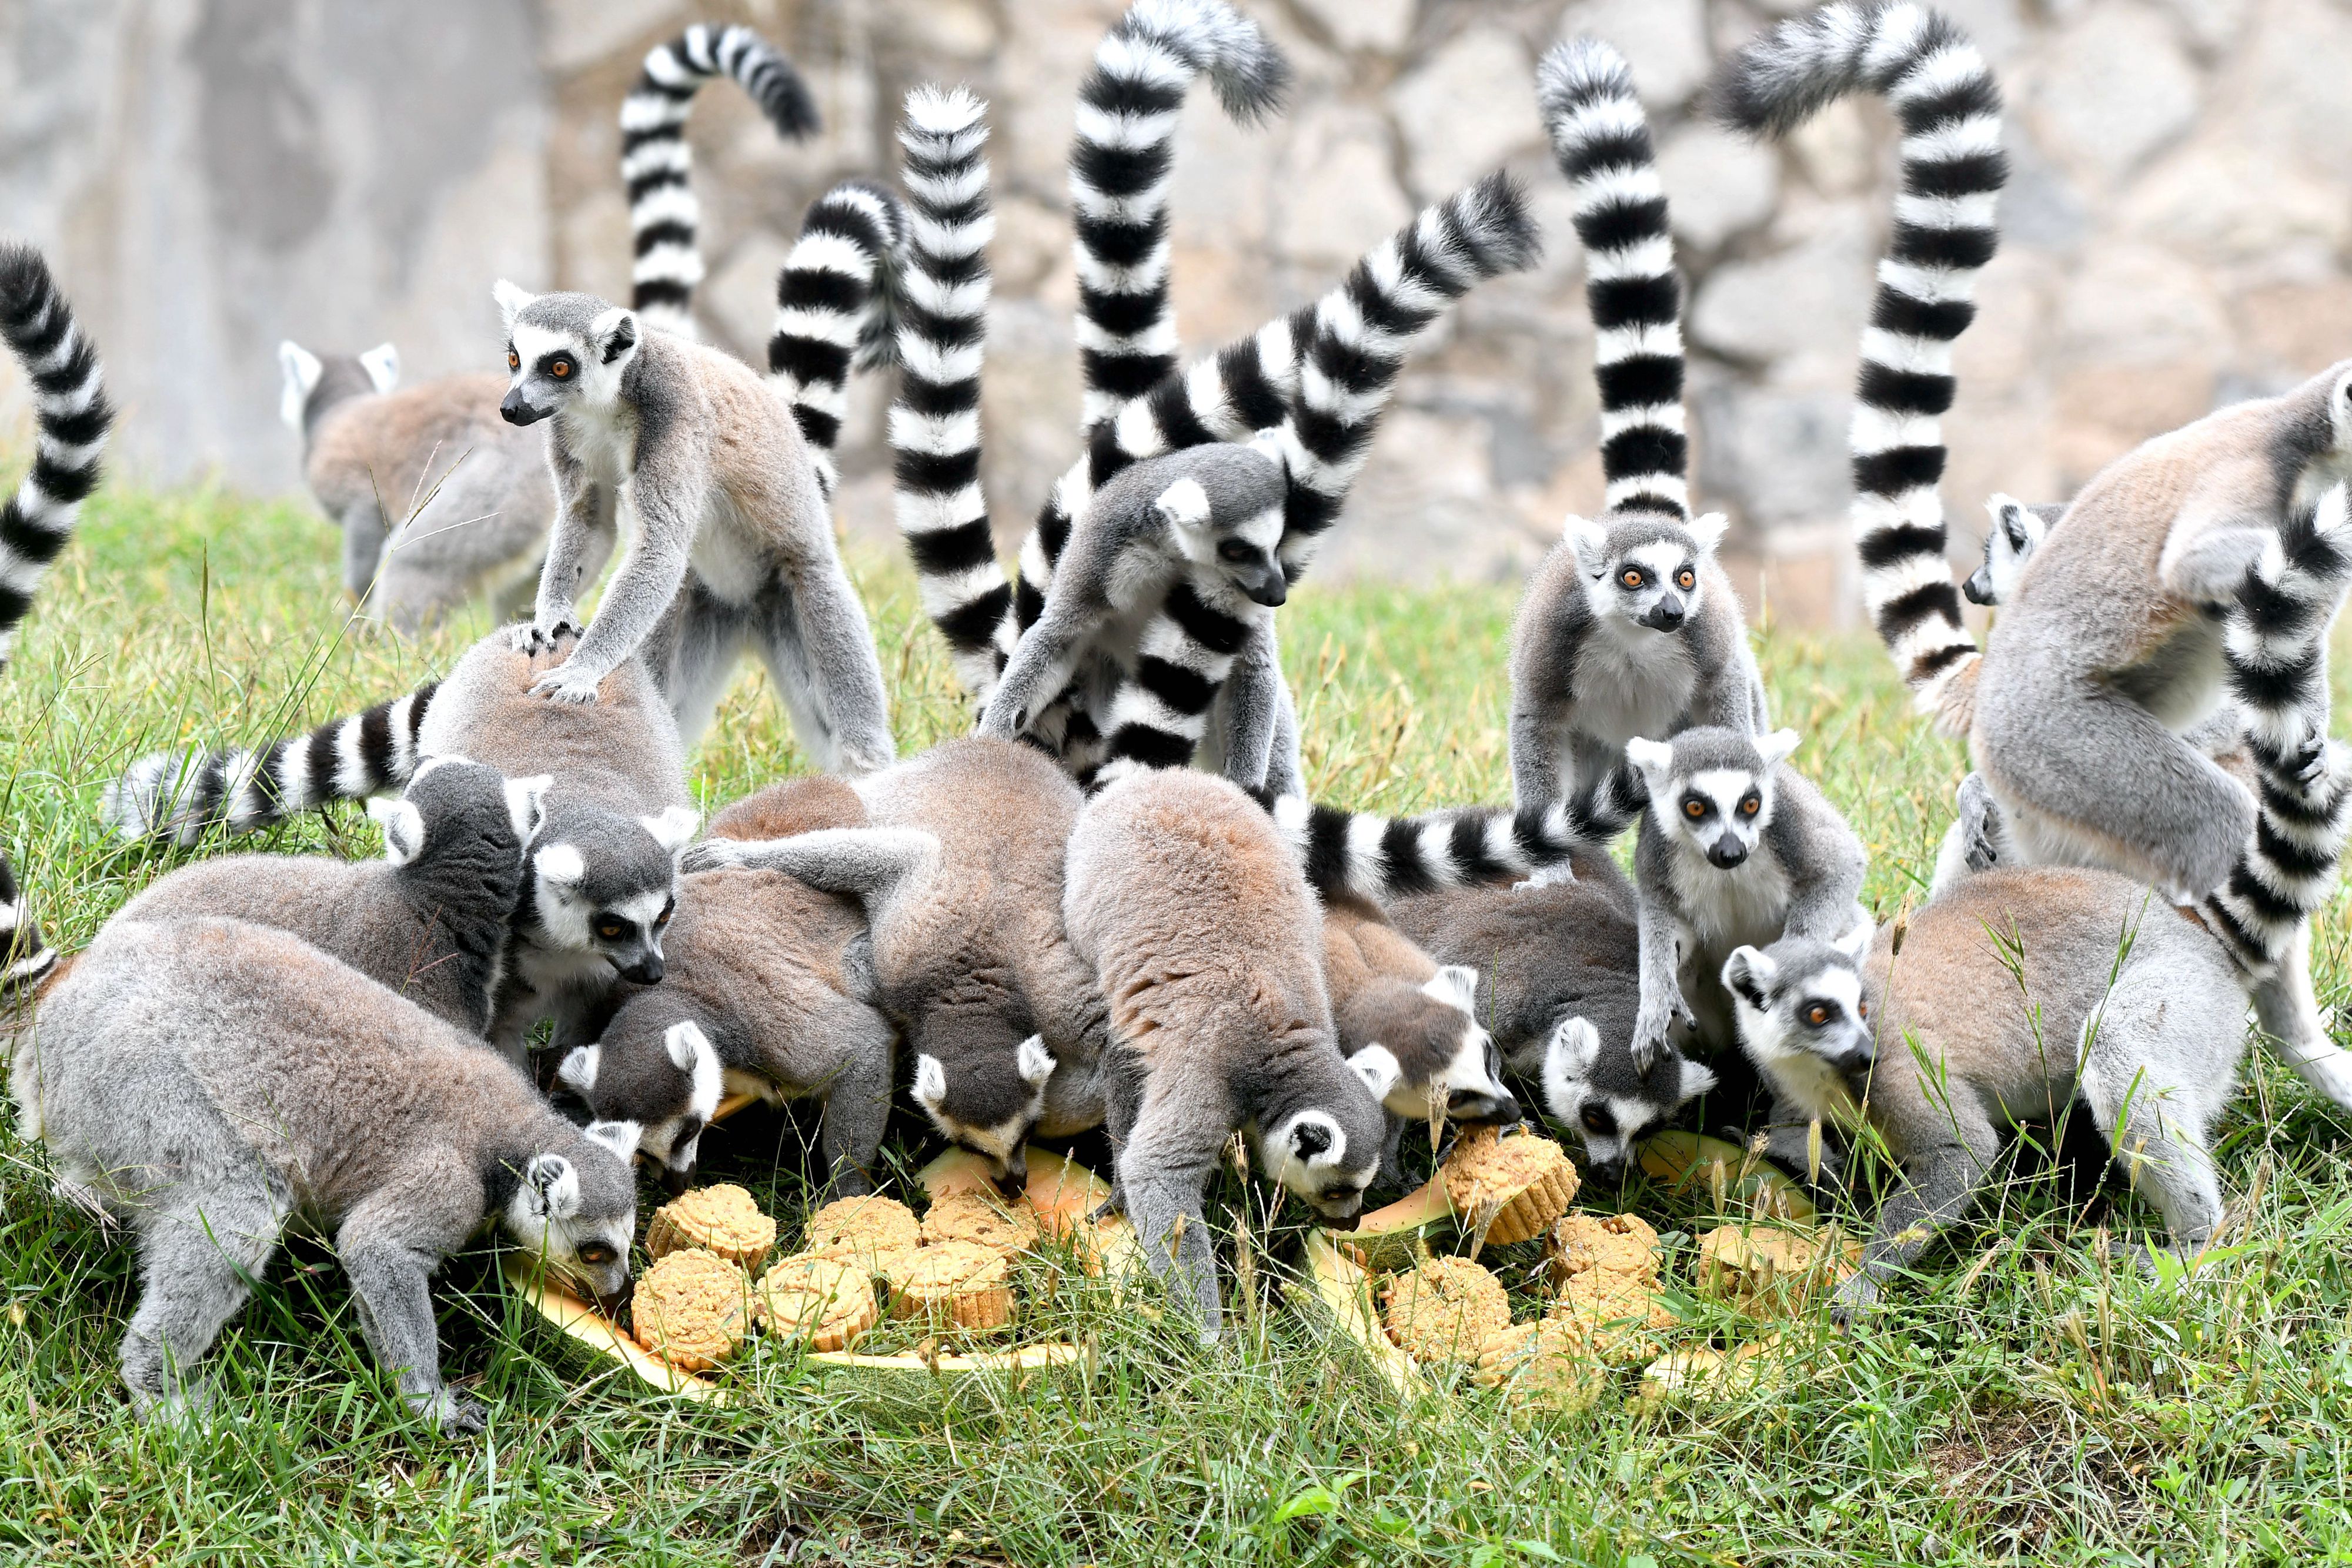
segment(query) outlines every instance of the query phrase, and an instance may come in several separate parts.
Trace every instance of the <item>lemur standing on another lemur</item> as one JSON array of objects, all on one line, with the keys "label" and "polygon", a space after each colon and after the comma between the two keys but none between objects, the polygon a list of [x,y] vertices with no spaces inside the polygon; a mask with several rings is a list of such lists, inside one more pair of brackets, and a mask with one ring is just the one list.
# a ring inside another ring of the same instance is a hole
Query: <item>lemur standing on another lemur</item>
[{"label": "lemur standing on another lemur", "polygon": [[536,678],[557,661],[553,651],[525,654],[504,628],[477,643],[445,680],[298,737],[250,749],[155,754],[136,760],[107,790],[101,816],[128,838],[165,837],[190,845],[216,825],[234,834],[269,826],[297,812],[389,791],[410,781],[423,759],[446,754],[475,759],[510,776],[551,775],[489,1038],[518,1055],[529,1029],[540,1019],[575,1020],[597,1009],[619,976],[651,982],[663,974],[662,935],[672,911],[677,854],[692,837],[698,821],[686,785],[683,747],[668,710],[639,660],[630,659],[608,676],[593,707],[547,702],[534,694]]},{"label": "lemur standing on another lemur", "polygon": [[1692,724],[1760,733],[1767,707],[1737,596],[1715,556],[1727,523],[1719,513],[1693,519],[1688,504],[1680,304],[1666,199],[1660,185],[1648,125],[1624,60],[1608,45],[1582,37],[1555,47],[1538,68],[1538,93],[1558,163],[1573,189],[1576,228],[1588,251],[1587,295],[1597,334],[1606,511],[1594,521],[1573,516],[1527,590],[1512,634],[1510,749],[1515,804],[1536,811],[1618,769],[1633,737],[1667,737]]},{"label": "lemur standing on another lemur", "polygon": [[383,829],[384,856],[376,862],[352,862],[328,856],[238,855],[211,859],[180,868],[139,893],[111,918],[122,922],[154,922],[204,915],[236,918],[291,932],[472,1035],[488,1035],[502,984],[529,853],[541,825],[550,776],[510,780],[493,768],[444,755],[420,763],[398,800],[371,799],[367,810]]},{"label": "lemur standing on another lemur", "polygon": [[439,1374],[430,1272],[488,1219],[553,1271],[581,1282],[612,1311],[625,1299],[635,1215],[635,1126],[605,1123],[582,1130],[551,1111],[522,1075],[456,1029],[289,933],[233,920],[201,918],[159,924],[115,920],[48,985],[31,1019],[14,1020],[10,1080],[23,1133],[46,1144],[60,1197],[128,1224],[137,1238],[142,1289],[121,1348],[121,1371],[135,1409],[155,1417],[203,1413],[209,1397],[195,1367],[247,1298],[285,1228],[299,1217],[325,1229],[352,1286],[362,1332],[411,1411],[447,1431],[479,1431],[488,1416],[480,1402],[446,1387]]},{"label": "lemur standing on another lemur", "polygon": [[1203,1204],[1205,1187],[1234,1132],[1251,1134],[1258,1168],[1302,1198],[1322,1222],[1351,1225],[1379,1166],[1394,1063],[1351,1066],[1338,1046],[1316,938],[1320,912],[1294,859],[1262,810],[1225,779],[1171,769],[1118,779],[1089,800],[1069,841],[1065,916],[1072,946],[1094,967],[1099,992],[1110,1004],[1109,1047],[1104,1064],[1108,1128],[1117,1152],[1118,1201],[1132,1219],[1151,1269],[1195,1301],[1204,1334],[1219,1332],[1220,1297]]},{"label": "lemur standing on another lemur", "polygon": [[[38,586],[73,533],[83,500],[99,483],[100,456],[113,420],[95,349],[81,330],[40,253],[28,246],[0,244],[0,330],[29,386],[36,421],[35,462],[0,511],[0,669],[5,669]],[[58,960],[35,919],[5,852],[0,852],[0,995],[38,980]]]}]

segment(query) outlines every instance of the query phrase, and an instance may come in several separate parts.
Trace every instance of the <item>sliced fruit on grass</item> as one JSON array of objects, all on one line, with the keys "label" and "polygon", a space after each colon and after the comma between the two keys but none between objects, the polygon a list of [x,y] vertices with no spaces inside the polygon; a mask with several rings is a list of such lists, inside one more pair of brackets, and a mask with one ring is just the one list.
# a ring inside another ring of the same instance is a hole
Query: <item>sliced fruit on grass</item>
[{"label": "sliced fruit on grass", "polygon": [[1637,1156],[1643,1173],[1669,1184],[1676,1191],[1693,1190],[1710,1197],[1719,1211],[1732,1218],[1745,1216],[1807,1224],[1816,1219],[1817,1208],[1799,1186],[1763,1156],[1723,1139],[1675,1129],[1655,1134],[1640,1145]]},{"label": "sliced fruit on grass", "polygon": [[1401,1392],[1410,1391],[1419,1380],[1410,1359],[1389,1339],[1373,1303],[1371,1273],[1343,1250],[1342,1241],[1332,1233],[1318,1229],[1307,1234],[1304,1250],[1306,1287],[1315,1306],[1328,1315],[1342,1333],[1360,1344],[1379,1372]]},{"label": "sliced fruit on grass", "polygon": [[502,1261],[503,1273],[522,1300],[565,1335],[596,1354],[616,1360],[653,1387],[710,1404],[726,1404],[727,1393],[715,1385],[677,1368],[642,1346],[597,1311],[534,1268],[523,1252],[509,1249]]},{"label": "sliced fruit on grass", "polygon": [[1443,1180],[1433,1180],[1405,1197],[1362,1215],[1356,1230],[1317,1232],[1313,1239],[1334,1241],[1359,1250],[1371,1269],[1385,1270],[1411,1261],[1416,1251],[1416,1242],[1425,1240],[1434,1232],[1449,1232],[1460,1228],[1460,1221],[1451,1207]]}]

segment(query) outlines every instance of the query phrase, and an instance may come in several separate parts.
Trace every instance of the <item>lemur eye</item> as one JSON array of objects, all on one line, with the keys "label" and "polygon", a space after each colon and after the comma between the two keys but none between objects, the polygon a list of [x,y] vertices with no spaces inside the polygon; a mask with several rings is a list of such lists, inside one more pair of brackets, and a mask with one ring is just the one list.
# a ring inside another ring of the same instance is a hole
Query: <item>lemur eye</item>
[{"label": "lemur eye", "polygon": [[1244,541],[1229,539],[1219,545],[1217,553],[1222,559],[1233,563],[1240,563],[1252,559],[1255,553]]},{"label": "lemur eye", "polygon": [[568,379],[572,371],[572,362],[567,359],[559,358],[551,361],[549,367],[549,373],[557,380]]},{"label": "lemur eye", "polygon": [[1592,1133],[1606,1134],[1613,1132],[1615,1124],[1613,1116],[1605,1107],[1598,1105],[1588,1105],[1581,1112],[1580,1120],[1584,1128]]},{"label": "lemur eye", "polygon": [[618,922],[607,921],[597,924],[596,932],[599,936],[608,940],[617,939],[623,935],[624,927]]},{"label": "lemur eye", "polygon": [[507,358],[510,371],[520,369],[520,361],[519,353],[510,347],[508,351]]},{"label": "lemur eye", "polygon": [[1645,581],[1644,574],[1638,568],[1627,568],[1621,573],[1620,580],[1622,586],[1629,590],[1639,590]]},{"label": "lemur eye", "polygon": [[1743,816],[1753,817],[1760,809],[1760,795],[1751,793],[1743,798],[1738,808]]},{"label": "lemur eye", "polygon": [[1686,591],[1691,589],[1695,583],[1695,573],[1686,566],[1679,571],[1675,580],[1678,586]]},{"label": "lemur eye", "polygon": [[1706,813],[1706,805],[1703,799],[1694,796],[1685,799],[1683,808],[1686,816],[1694,820],[1702,819]]},{"label": "lemur eye", "polygon": [[599,1267],[611,1263],[617,1255],[615,1249],[610,1245],[601,1242],[591,1242],[578,1249],[577,1256],[583,1263]]},{"label": "lemur eye", "polygon": [[675,900],[673,896],[666,904],[656,918],[656,925],[666,925],[672,919],[675,909]]},{"label": "lemur eye", "polygon": [[1805,1021],[1810,1025],[1817,1028],[1825,1025],[1829,1020],[1831,1015],[1828,1008],[1822,1004],[1817,1003],[1807,1009],[1803,1016]]}]

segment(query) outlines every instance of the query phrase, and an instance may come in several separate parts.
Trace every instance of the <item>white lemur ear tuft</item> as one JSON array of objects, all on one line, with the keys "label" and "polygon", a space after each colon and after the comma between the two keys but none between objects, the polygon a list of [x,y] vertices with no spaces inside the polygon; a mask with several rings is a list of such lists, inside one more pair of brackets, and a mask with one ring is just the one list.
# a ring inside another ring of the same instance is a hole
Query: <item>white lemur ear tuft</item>
[{"label": "white lemur ear tuft", "polygon": [[1801,736],[1792,728],[1785,728],[1756,737],[1755,744],[1766,768],[1769,769],[1786,760],[1799,746]]},{"label": "white lemur ear tuft", "polygon": [[1713,1090],[1717,1085],[1717,1076],[1709,1067],[1684,1057],[1681,1061],[1679,1091],[1679,1099],[1685,1102]]},{"label": "white lemur ear tuft", "polygon": [[625,1164],[633,1160],[639,1149],[642,1133],[641,1125],[634,1120],[595,1121],[583,1130],[586,1138],[610,1150]]},{"label": "white lemur ear tuft", "polygon": [[1402,1069],[1395,1057],[1384,1045],[1375,1042],[1365,1046],[1348,1059],[1348,1064],[1366,1084],[1375,1101],[1384,1102],[1402,1079]]},{"label": "white lemur ear tuft", "polygon": [[1859,919],[1852,929],[1830,944],[1834,949],[1858,963],[1869,951],[1874,940],[1875,927],[1868,916]]},{"label": "white lemur ear tuft", "polygon": [[538,297],[508,279],[500,278],[493,284],[493,297],[500,310],[504,326],[510,332],[518,316]]},{"label": "white lemur ear tuft", "polygon": [[557,1067],[556,1081],[585,1097],[593,1093],[601,1064],[601,1045],[588,1044],[572,1049]]},{"label": "white lemur ear tuft", "polygon": [[1041,1035],[1034,1034],[1021,1041],[1016,1053],[1016,1067],[1022,1078],[1034,1088],[1042,1087],[1050,1078],[1058,1063],[1045,1045]]},{"label": "white lemur ear tuft", "polygon": [[562,1155],[544,1153],[530,1156],[521,1174],[521,1186],[526,1210],[534,1219],[567,1219],[580,1212],[581,1190],[577,1172],[571,1161]]},{"label": "white lemur ear tuft", "polygon": [[1597,575],[1606,567],[1605,555],[1607,530],[1601,524],[1575,514],[1570,514],[1563,522],[1562,540],[1574,554],[1581,570],[1589,574]]},{"label": "white lemur ear tuft", "polygon": [[654,816],[640,817],[640,821],[646,831],[667,852],[676,856],[692,841],[700,825],[700,813],[689,808],[673,806]]},{"label": "white lemur ear tuft", "polygon": [[510,823],[520,841],[528,847],[544,821],[544,800],[552,781],[551,775],[540,775],[528,778],[505,779],[504,789]]},{"label": "white lemur ear tuft", "polygon": [[576,888],[585,877],[584,856],[573,845],[558,843],[540,849],[532,857],[532,867],[540,880],[561,887]]},{"label": "white lemur ear tuft", "polygon": [[1665,785],[1671,777],[1673,749],[1670,743],[1636,737],[1628,740],[1625,747],[1625,755],[1649,785],[1654,795],[1664,795]]},{"label": "white lemur ear tuft", "polygon": [[946,1085],[943,1067],[937,1058],[929,1054],[923,1054],[918,1057],[912,1092],[916,1101],[927,1110],[936,1115],[946,1099]]},{"label": "white lemur ear tuft", "polygon": [[320,359],[289,339],[278,345],[278,356],[283,380],[280,408],[281,420],[299,434],[304,430],[304,413],[309,398],[322,374],[323,365]]},{"label": "white lemur ear tuft", "polygon": [[1473,966],[1450,964],[1442,966],[1425,988],[1435,999],[1450,1002],[1464,1011],[1475,1014],[1479,971]]},{"label": "white lemur ear tuft", "polygon": [[393,343],[384,342],[364,351],[359,357],[360,363],[378,394],[389,393],[397,388],[400,368],[398,350]]},{"label": "white lemur ear tuft", "polygon": [[1721,974],[1722,984],[1736,997],[1760,1009],[1764,1005],[1764,995],[1777,978],[1778,964],[1754,946],[1743,946],[1735,949],[1727,957]]},{"label": "white lemur ear tuft", "polygon": [[1562,1020],[1554,1030],[1546,1050],[1547,1070],[1556,1063],[1573,1076],[1581,1076],[1590,1067],[1599,1052],[1600,1039],[1597,1028],[1588,1019],[1580,1016]]},{"label": "white lemur ear tuft", "polygon": [[695,1021],[687,1019],[670,1026],[665,1032],[665,1050],[675,1066],[682,1072],[691,1075],[696,1072],[698,1061],[707,1055],[715,1056],[715,1051],[705,1033]]},{"label": "white lemur ear tuft", "polygon": [[1196,480],[1187,476],[1171,483],[1153,502],[1155,512],[1171,528],[1192,528],[1208,520],[1212,509],[1204,490]]},{"label": "white lemur ear tuft", "polygon": [[639,339],[639,327],[635,314],[626,308],[615,307],[599,315],[590,326],[590,342],[597,347],[603,363],[607,367],[625,362],[635,350]]},{"label": "white lemur ear tuft", "polygon": [[394,866],[403,866],[415,859],[425,844],[425,827],[421,810],[410,800],[376,798],[366,801],[366,813],[383,828],[385,860]]},{"label": "white lemur ear tuft", "polygon": [[1718,548],[1727,529],[1727,516],[1719,512],[1711,512],[1698,516],[1686,525],[1687,530],[1702,554],[1713,555]]}]

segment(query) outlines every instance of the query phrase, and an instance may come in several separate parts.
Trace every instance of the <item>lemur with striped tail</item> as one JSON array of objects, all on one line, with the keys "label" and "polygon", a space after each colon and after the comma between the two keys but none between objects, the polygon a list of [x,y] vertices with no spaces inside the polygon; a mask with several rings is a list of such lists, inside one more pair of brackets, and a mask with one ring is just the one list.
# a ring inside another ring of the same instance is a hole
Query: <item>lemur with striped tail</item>
[{"label": "lemur with striped tail", "polygon": [[[38,587],[72,535],[83,502],[100,481],[101,454],[114,418],[95,349],[80,329],[43,256],[30,246],[0,244],[0,331],[30,387],[36,422],[35,462],[0,511],[0,669],[4,671]],[[4,852],[0,853],[0,996],[37,982],[55,966],[58,956],[30,913],[28,899]]]},{"label": "lemur with striped tail", "polygon": [[621,172],[626,188],[635,258],[632,273],[632,306],[646,325],[690,339],[697,334],[690,308],[693,291],[705,274],[697,242],[698,205],[691,186],[691,153],[684,131],[698,88],[721,73],[735,80],[786,141],[802,141],[820,129],[816,102],[791,60],[748,26],[698,24],[647,52],[637,81],[624,99],[620,110]]},{"label": "lemur with striped tail", "polygon": [[1689,509],[1680,305],[1666,197],[1660,185],[1649,127],[1624,59],[1604,43],[1581,37],[1558,45],[1539,65],[1537,89],[1556,159],[1573,193],[1575,227],[1587,250],[1587,298],[1595,328],[1606,509],[1596,520],[1570,516],[1559,543],[1531,580],[1513,629],[1509,743],[1516,805],[1536,812],[1620,768],[1632,737],[1666,737],[1693,724],[1758,733],[1766,726],[1766,705],[1737,594],[1715,556],[1727,523],[1719,513],[1693,519]]}]

